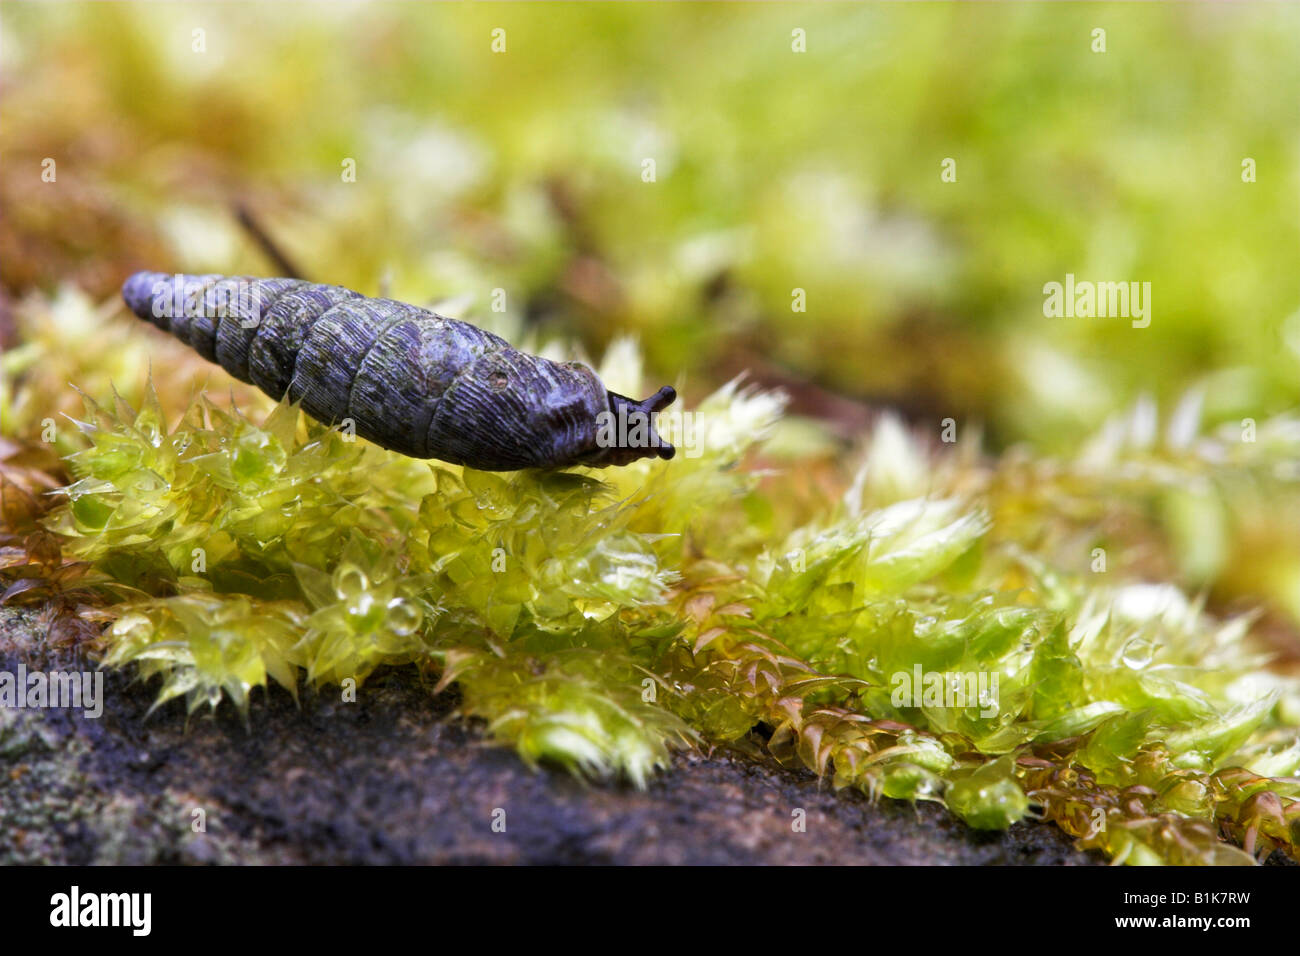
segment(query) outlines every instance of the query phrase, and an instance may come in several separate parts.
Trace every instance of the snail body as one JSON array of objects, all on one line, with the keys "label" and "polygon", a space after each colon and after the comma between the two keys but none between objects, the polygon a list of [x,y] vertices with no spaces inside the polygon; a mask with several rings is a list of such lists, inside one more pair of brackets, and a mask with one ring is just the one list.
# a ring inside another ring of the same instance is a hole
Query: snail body
[{"label": "snail body", "polygon": [[381,446],[416,458],[433,458],[482,470],[623,465],[644,457],[672,458],[675,450],[654,431],[652,416],[676,399],[670,386],[639,402],[607,390],[595,372],[579,362],[560,363],[517,350],[503,339],[472,325],[396,300],[366,297],[345,288],[294,279],[183,275],[139,271],[125,281],[121,295],[132,312],[181,340],[237,378],[278,399],[286,396],[319,421],[332,425],[351,420],[357,434]]}]

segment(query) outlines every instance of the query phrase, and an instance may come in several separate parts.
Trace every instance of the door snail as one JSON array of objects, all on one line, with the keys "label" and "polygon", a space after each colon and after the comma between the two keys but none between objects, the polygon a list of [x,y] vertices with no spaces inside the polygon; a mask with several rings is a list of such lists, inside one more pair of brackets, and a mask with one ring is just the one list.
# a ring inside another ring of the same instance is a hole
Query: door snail
[{"label": "door snail", "polygon": [[294,279],[177,275],[146,271],[132,274],[121,288],[124,301],[135,315],[165,330],[232,375],[277,399],[287,396],[317,420],[332,425],[351,420],[357,434],[385,448],[418,458],[432,458],[481,470],[621,466],[646,457],[672,458],[676,450],[655,431],[652,416],[675,401],[675,390],[667,386],[641,402],[607,390],[595,372],[580,362],[557,362],[517,350],[497,335],[415,306],[383,298],[369,298],[342,287]]}]

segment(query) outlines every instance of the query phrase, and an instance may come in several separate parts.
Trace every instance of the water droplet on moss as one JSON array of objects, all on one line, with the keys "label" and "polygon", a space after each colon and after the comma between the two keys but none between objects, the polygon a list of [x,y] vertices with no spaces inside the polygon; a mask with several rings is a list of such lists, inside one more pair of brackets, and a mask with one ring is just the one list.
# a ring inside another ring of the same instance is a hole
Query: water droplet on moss
[{"label": "water droplet on moss", "polygon": [[1121,654],[1121,659],[1125,666],[1133,670],[1140,670],[1146,668],[1153,659],[1156,647],[1153,641],[1144,637],[1138,637],[1132,639],[1125,644]]},{"label": "water droplet on moss", "polygon": [[401,636],[407,636],[415,632],[421,624],[423,615],[418,608],[414,607],[411,603],[398,598],[389,602],[388,619],[388,625],[392,631]]},{"label": "water droplet on moss", "polygon": [[345,601],[355,602],[364,595],[369,587],[369,581],[365,573],[355,566],[348,565],[341,568],[335,573],[335,588],[339,598]]}]

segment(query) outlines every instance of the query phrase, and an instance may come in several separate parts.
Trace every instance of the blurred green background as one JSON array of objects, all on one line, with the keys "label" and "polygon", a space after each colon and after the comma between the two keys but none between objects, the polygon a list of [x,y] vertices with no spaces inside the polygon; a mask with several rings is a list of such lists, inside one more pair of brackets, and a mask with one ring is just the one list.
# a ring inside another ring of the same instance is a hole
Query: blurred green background
[{"label": "blurred green background", "polygon": [[[1300,8],[1288,5],[416,4],[4,3],[0,277],[10,299],[70,282],[108,300],[131,268],[266,274],[276,271],[231,213],[242,202],[310,278],[420,302],[457,298],[466,317],[489,313],[493,289],[505,289],[509,318],[543,338],[572,337],[596,352],[616,334],[638,334],[657,380],[681,375],[692,398],[740,371],[793,390],[795,408],[850,434],[866,408],[888,404],[921,421],[982,421],[993,448],[1021,439],[1062,451],[1145,392],[1167,410],[1188,387],[1205,386],[1211,422],[1263,416],[1295,405],[1300,336]],[[1125,318],[1044,318],[1043,283],[1077,278],[1152,283],[1152,325],[1135,330]],[[41,182],[43,158],[57,161],[57,182]],[[956,159],[957,182],[941,182],[941,162]],[[806,290],[807,312],[791,311],[793,289]],[[1257,183],[1242,182],[1244,158],[1257,162]],[[806,31],[806,53],[792,52],[793,30]],[[505,30],[505,53],[492,52],[493,29]],[[343,182],[344,160],[356,160],[356,182]],[[1093,52],[1096,28],[1106,30],[1106,53]],[[655,182],[643,182],[643,160],[655,159]]]}]

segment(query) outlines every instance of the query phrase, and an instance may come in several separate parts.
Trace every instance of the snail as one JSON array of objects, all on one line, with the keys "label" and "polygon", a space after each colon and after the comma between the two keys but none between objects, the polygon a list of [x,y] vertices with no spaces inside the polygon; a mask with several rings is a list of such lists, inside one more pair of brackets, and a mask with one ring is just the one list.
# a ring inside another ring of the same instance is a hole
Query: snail
[{"label": "snail", "polygon": [[350,420],[357,434],[383,447],[415,458],[433,458],[482,470],[625,465],[645,457],[672,458],[676,450],[655,432],[652,416],[675,401],[675,390],[667,386],[641,402],[607,390],[595,371],[578,362],[558,362],[519,351],[502,338],[464,322],[395,300],[365,297],[346,288],[294,279],[183,275],[143,271],[131,275],[122,286],[123,300],[134,314],[168,332],[235,376],[277,399],[287,396],[317,420],[333,426]]}]

